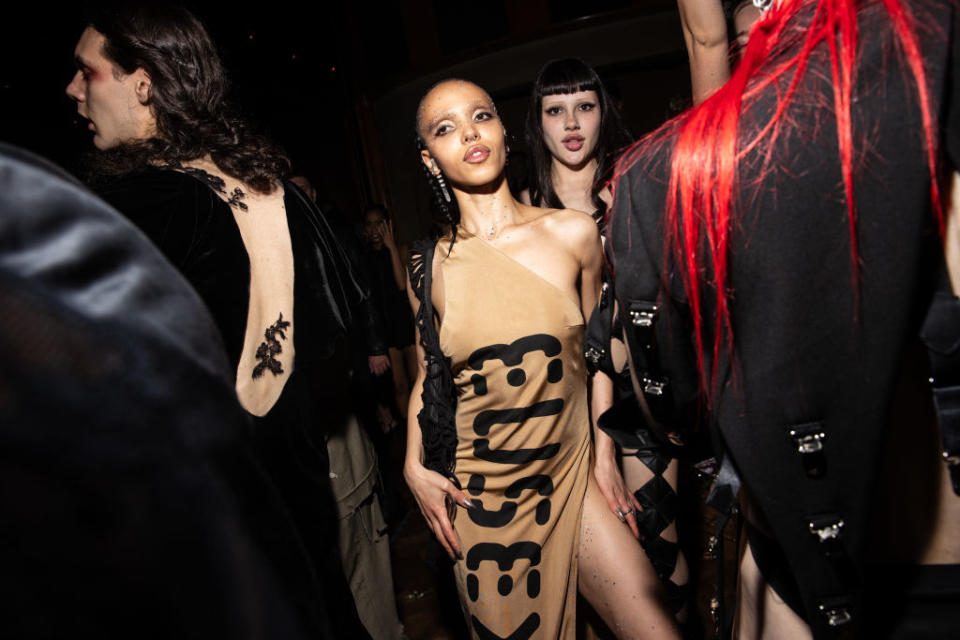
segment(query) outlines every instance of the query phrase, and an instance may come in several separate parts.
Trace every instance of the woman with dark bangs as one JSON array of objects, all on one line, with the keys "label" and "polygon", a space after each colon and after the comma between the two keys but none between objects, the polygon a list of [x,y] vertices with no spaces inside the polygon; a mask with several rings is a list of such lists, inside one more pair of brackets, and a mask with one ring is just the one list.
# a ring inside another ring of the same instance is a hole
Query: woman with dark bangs
[{"label": "woman with dark bangs", "polygon": [[569,209],[541,209],[514,200],[505,179],[505,131],[490,96],[474,83],[448,79],[430,88],[418,106],[416,126],[420,160],[452,229],[444,238],[416,243],[411,254],[408,291],[417,320],[419,373],[411,396],[405,478],[429,526],[453,560],[464,613],[474,638],[574,638],[577,587],[620,638],[678,638],[674,622],[657,602],[659,584],[629,530],[611,515],[590,473],[591,442],[586,370],[582,348],[584,320],[599,296],[602,253],[598,227],[588,215]]},{"label": "woman with dark bangs", "polygon": [[[611,512],[624,522],[639,539],[667,591],[669,607],[675,614],[682,610],[686,600],[687,564],[679,549],[676,525],[678,467],[674,444],[648,425],[636,424],[640,418],[630,409],[635,406],[622,341],[615,337],[621,334],[610,295],[602,295],[590,318],[585,337],[586,362],[593,377],[592,411],[595,416],[593,474]],[[545,208],[567,207],[590,213],[602,228],[611,191],[606,187],[616,154],[631,141],[617,110],[595,70],[577,57],[551,61],[537,74],[527,115],[526,141],[533,152],[534,179],[528,201]]]},{"label": "woman with dark bangs", "polygon": [[935,283],[947,281],[936,220],[942,217],[938,115],[944,102],[949,108],[948,147],[954,163],[960,158],[955,101],[944,96],[954,19],[952,3],[917,0],[781,0],[759,20],[729,81],[699,106],[669,122],[626,153],[616,170],[608,243],[630,356],[637,395],[662,423],[676,423],[676,414],[700,413],[725,459],[719,485],[734,496],[738,487],[749,539],[742,557],[736,625],[737,637],[951,637],[959,626],[960,499],[951,490],[951,468],[957,435],[942,373],[957,340],[957,321],[944,319],[940,301],[958,313],[949,286],[934,296]]},{"label": "woman with dark bangs", "polygon": [[632,140],[596,71],[578,57],[550,61],[542,68],[535,81],[526,120],[526,140],[533,157],[532,186],[520,196],[524,203],[547,208],[569,208],[591,214],[600,224],[610,200],[609,190],[605,188],[617,152],[625,148]]}]

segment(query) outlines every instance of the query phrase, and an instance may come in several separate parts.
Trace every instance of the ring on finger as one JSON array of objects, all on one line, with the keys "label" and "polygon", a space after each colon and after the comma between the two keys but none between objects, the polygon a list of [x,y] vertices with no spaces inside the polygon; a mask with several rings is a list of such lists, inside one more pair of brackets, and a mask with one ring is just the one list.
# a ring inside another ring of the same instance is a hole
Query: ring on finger
[{"label": "ring on finger", "polygon": [[615,513],[620,520],[620,521],[625,523],[626,521],[625,517],[625,513],[620,509],[618,508]]}]

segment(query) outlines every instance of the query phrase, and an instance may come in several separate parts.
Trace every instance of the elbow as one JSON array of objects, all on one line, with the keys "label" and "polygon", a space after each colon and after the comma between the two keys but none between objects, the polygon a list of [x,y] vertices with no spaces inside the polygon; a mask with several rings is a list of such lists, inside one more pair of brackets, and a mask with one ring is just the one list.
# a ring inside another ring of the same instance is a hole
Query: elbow
[{"label": "elbow", "polygon": [[726,48],[728,44],[726,29],[716,31],[711,31],[691,32],[691,38],[694,48],[704,50],[710,50],[718,48]]}]

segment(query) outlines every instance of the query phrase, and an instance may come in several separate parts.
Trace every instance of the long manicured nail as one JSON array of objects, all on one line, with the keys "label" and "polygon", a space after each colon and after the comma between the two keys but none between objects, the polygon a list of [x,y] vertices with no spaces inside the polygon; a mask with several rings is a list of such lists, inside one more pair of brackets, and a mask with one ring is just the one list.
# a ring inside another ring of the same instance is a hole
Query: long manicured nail
[{"label": "long manicured nail", "polygon": [[467,507],[472,509],[476,508],[475,506],[469,498],[464,498],[464,502],[466,506]]}]

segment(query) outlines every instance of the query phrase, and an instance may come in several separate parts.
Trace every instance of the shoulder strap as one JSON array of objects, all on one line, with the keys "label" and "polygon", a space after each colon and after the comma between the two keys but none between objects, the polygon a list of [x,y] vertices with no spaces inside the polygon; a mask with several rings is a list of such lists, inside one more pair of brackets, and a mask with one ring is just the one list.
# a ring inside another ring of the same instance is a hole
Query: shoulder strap
[{"label": "shoulder strap", "polygon": [[456,408],[456,394],[450,365],[442,351],[433,318],[433,309],[431,292],[433,259],[436,241],[422,240],[414,243],[411,249],[408,267],[411,285],[420,303],[416,317],[426,361],[426,374],[422,391],[423,407],[417,417],[421,429],[425,466],[449,478],[459,487],[458,482],[454,474],[457,433],[455,416]]},{"label": "shoulder strap", "polygon": [[431,319],[431,323],[424,321],[421,327],[421,339],[427,342],[427,338],[422,332],[436,331],[432,321],[433,315],[432,294],[432,273],[433,259],[436,243],[430,239],[424,238],[413,242],[409,253],[408,270],[410,282],[415,294],[420,302],[420,310],[418,314],[424,319]]}]

